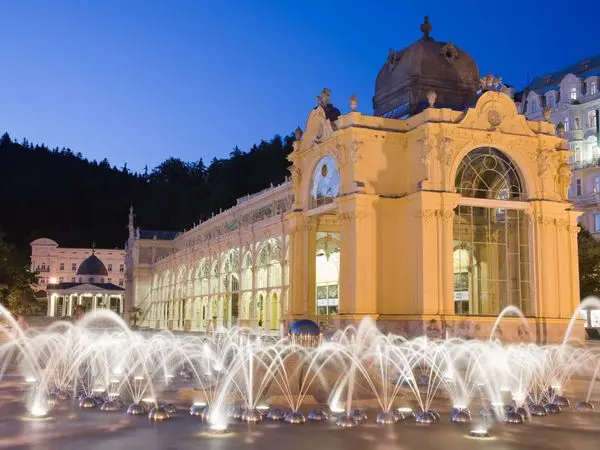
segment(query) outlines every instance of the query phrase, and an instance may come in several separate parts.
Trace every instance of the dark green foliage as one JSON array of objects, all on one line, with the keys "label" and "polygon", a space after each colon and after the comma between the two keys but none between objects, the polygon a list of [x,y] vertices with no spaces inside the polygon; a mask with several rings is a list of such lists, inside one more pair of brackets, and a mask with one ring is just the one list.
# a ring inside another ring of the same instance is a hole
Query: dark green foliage
[{"label": "dark green foliage", "polygon": [[35,276],[29,270],[29,262],[28,257],[21,252],[17,251],[13,245],[7,243],[4,239],[4,234],[0,229],[0,303],[11,311],[13,315],[22,314],[32,314],[39,313],[41,304],[35,298],[32,290],[30,286],[35,280]]},{"label": "dark green foliage", "polygon": [[594,239],[591,233],[584,228],[580,226],[580,231],[578,235],[579,268],[580,278],[580,290],[581,300],[591,295],[596,296],[600,296],[600,242]]},{"label": "dark green foliage", "polygon": [[126,228],[129,206],[134,205],[137,224],[146,229],[179,230],[190,228],[192,224],[209,217],[214,212],[233,206],[237,198],[285,181],[288,165],[287,156],[291,150],[292,138],[276,136],[270,141],[264,141],[245,152],[235,148],[227,159],[214,159],[207,168],[201,158],[198,162],[185,162],[176,158],[169,158],[152,171],[145,169],[143,174],[132,173],[125,164],[122,168],[111,167],[107,160],[91,162],[67,148],[50,150],[44,146],[33,145],[25,140],[21,143],[13,142],[6,132],[0,139],[0,227],[7,233],[7,239],[28,255],[30,241],[40,237],[50,237],[66,247],[89,247],[92,243],[105,248],[122,247],[127,238]]}]

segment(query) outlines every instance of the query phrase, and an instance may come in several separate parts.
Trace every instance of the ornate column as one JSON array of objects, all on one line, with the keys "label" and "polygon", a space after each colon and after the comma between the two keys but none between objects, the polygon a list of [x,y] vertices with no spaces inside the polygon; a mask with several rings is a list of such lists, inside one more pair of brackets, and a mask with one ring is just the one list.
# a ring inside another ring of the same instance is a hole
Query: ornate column
[{"label": "ornate column", "polygon": [[289,305],[286,315],[286,320],[290,323],[301,318],[306,317],[308,313],[309,277],[309,263],[308,258],[309,252],[309,238],[311,229],[309,224],[301,211],[296,211],[288,214],[289,234],[290,262],[289,271],[289,290],[288,299]]},{"label": "ornate column", "polygon": [[377,251],[376,216],[374,204],[377,197],[365,194],[354,194],[344,197],[338,198],[341,242],[340,285],[340,291],[339,318],[343,323],[347,322],[351,323],[356,322],[366,316],[377,316]]},{"label": "ornate column", "polygon": [[48,317],[52,317],[54,316],[55,300],[55,294],[51,294],[48,299],[47,315]]},{"label": "ornate column", "polygon": [[441,285],[439,306],[441,314],[445,316],[454,316],[454,225],[455,209],[460,195],[452,193],[443,193],[441,196],[441,206],[438,213],[440,220],[440,248],[441,276],[440,285]]},{"label": "ornate column", "polygon": [[415,222],[412,229],[415,233],[414,237],[419,243],[415,250],[419,253],[416,259],[417,268],[415,272],[417,287],[415,291],[416,298],[415,304],[408,313],[412,315],[439,316],[454,316],[454,285],[453,262],[454,238],[454,210],[460,197],[457,193],[419,191],[415,196],[411,204],[414,212]]},{"label": "ornate column", "polygon": [[281,274],[281,288],[278,307],[278,316],[280,320],[280,327],[283,323],[284,319],[284,314],[287,314],[287,310],[286,306],[287,300],[287,287],[286,272],[286,268],[288,264],[287,259],[285,256],[286,253],[285,248],[282,251]]},{"label": "ornate column", "polygon": [[[579,304],[584,299],[580,298],[579,266],[578,249],[578,240],[577,236],[580,230],[577,224],[577,218],[581,216],[584,213],[577,211],[568,211],[568,222],[565,230],[568,234],[568,241],[567,250],[570,261],[570,266],[569,283],[568,287],[571,299],[571,310],[575,311]],[[600,118],[595,119],[600,121]]]},{"label": "ornate column", "polygon": [[266,285],[267,287],[265,296],[265,300],[263,303],[263,309],[265,310],[263,327],[266,331],[271,329],[270,317],[272,297],[271,274],[271,265],[270,254],[269,259],[267,263],[266,270],[267,281]]},{"label": "ornate column", "polygon": [[257,268],[254,263],[255,257],[255,244],[253,244],[252,257],[252,264],[249,269],[251,273],[251,292],[249,312],[249,327],[253,328],[257,327],[256,302],[257,302],[256,289],[256,282]]}]

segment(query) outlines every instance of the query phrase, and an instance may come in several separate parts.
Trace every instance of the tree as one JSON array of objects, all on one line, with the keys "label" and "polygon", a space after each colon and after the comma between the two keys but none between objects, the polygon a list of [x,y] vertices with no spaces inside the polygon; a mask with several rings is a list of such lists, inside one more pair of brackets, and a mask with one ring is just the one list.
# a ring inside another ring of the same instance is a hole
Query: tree
[{"label": "tree", "polygon": [[30,272],[27,261],[13,246],[5,242],[4,237],[4,233],[0,232],[0,303],[12,312],[13,315],[26,314],[31,314],[40,312],[42,306],[35,297],[31,288],[31,284],[35,282],[35,275]]},{"label": "tree", "polygon": [[12,143],[11,139],[8,133],[6,131],[0,138],[0,146],[3,146],[8,145]]},{"label": "tree", "polygon": [[[24,255],[29,255],[31,240],[42,237],[50,237],[64,247],[88,247],[92,241],[105,248],[122,247],[127,238],[126,225],[129,207],[134,204],[138,226],[150,229],[181,230],[235,204],[237,199],[282,182],[288,173],[288,155],[292,150],[292,136],[262,141],[247,151],[236,146],[229,158],[215,159],[208,165],[202,158],[190,163],[177,158],[168,158],[154,169],[146,167],[141,175],[133,172],[126,165],[116,168],[105,159],[92,163],[78,152],[64,148],[50,149],[27,141],[13,142],[7,134],[0,142],[0,212],[0,226],[7,234],[6,241],[12,244]],[[51,190],[51,202],[44,194]],[[53,175],[51,182],[47,181],[49,172]]]},{"label": "tree", "polygon": [[580,295],[582,300],[588,296],[592,295],[596,296],[600,296],[600,242],[594,239],[591,233],[583,227],[579,226],[578,242],[579,262],[580,288]]}]

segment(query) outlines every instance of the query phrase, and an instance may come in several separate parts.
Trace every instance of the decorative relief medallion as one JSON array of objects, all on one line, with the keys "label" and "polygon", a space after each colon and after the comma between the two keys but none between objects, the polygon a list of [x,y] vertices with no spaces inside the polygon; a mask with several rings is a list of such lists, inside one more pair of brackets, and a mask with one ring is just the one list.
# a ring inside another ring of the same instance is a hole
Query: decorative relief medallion
[{"label": "decorative relief medallion", "polygon": [[502,118],[500,114],[497,110],[493,109],[492,109],[488,111],[487,115],[487,119],[490,124],[494,127],[496,127],[500,125],[502,121]]}]

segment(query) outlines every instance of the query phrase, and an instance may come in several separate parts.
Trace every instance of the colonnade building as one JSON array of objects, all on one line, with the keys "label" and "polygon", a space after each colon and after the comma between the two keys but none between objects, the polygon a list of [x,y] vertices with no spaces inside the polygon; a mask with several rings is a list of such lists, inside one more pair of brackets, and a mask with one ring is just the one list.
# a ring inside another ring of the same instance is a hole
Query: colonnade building
[{"label": "colonnade building", "polygon": [[[303,317],[340,328],[371,316],[383,330],[414,336],[432,329],[445,336],[488,337],[498,316],[506,308],[520,310],[526,319],[505,319],[498,330],[505,339],[531,338],[541,342],[560,340],[579,303],[577,248],[577,213],[567,199],[571,176],[567,142],[556,135],[554,125],[544,120],[532,121],[521,115],[512,99],[502,91],[500,80],[490,75],[480,77],[475,61],[455,44],[433,40],[428,20],[421,26],[422,38],[402,51],[391,51],[377,77],[372,116],[359,112],[358,101],[353,95],[344,114],[332,104],[330,90],[323,90],[302,131],[298,128],[290,162],[291,181],[239,200],[236,206],[180,234],[136,230],[131,216],[126,259],[127,302],[140,310],[141,325],[157,328],[199,330],[238,326],[278,330]],[[574,330],[576,337],[584,336],[579,322]]]}]

